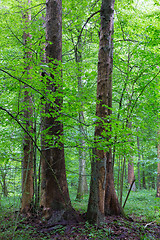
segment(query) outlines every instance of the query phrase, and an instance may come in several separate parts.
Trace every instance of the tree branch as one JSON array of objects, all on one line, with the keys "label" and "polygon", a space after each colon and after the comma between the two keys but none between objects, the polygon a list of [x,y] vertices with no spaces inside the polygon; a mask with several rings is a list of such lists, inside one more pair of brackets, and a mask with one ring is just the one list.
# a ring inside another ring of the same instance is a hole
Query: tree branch
[{"label": "tree branch", "polygon": [[134,104],[133,105],[131,109],[129,117],[130,117],[133,111],[133,110],[137,103],[140,97],[143,93],[147,87],[151,82],[155,80],[155,78],[159,75],[160,71],[146,84],[140,93],[137,97]]},{"label": "tree branch", "polygon": [[7,74],[8,75],[12,78],[15,79],[24,84],[28,87],[30,88],[41,95],[43,99],[44,99],[49,102],[53,104],[56,110],[59,114],[72,119],[76,121],[78,123],[82,124],[86,126],[91,126],[89,125],[84,123],[79,121],[79,120],[65,113],[60,112],[58,108],[54,102],[53,102],[49,99],[43,94],[38,90],[30,85],[19,78],[14,76],[8,72],[0,68],[0,72],[1,70],[2,72]]},{"label": "tree branch", "polygon": [[91,15],[86,21],[82,27],[82,28],[78,37],[78,39],[75,47],[77,48],[78,45],[81,38],[81,36],[85,27],[92,17],[96,15],[96,14],[101,12],[101,10],[99,10],[97,11],[92,14]]}]

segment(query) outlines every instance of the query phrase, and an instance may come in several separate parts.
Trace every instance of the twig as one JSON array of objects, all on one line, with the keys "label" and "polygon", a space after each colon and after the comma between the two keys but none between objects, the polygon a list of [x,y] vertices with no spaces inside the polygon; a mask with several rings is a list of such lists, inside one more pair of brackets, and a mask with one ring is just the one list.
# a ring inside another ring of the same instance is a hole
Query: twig
[{"label": "twig", "polygon": [[143,227],[146,228],[150,225],[156,222],[157,221],[153,221],[153,222],[148,223]]}]

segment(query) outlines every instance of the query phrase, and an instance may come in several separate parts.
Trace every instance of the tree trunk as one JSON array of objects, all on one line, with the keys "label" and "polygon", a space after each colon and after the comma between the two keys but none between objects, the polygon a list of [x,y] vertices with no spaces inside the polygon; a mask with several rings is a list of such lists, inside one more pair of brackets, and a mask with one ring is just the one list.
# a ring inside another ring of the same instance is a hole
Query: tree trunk
[{"label": "tree trunk", "polygon": [[[160,162],[158,163],[157,174],[157,192],[156,197],[160,197]],[[160,143],[158,140],[158,147],[157,152],[159,162],[160,160]],[[160,132],[158,132],[158,138],[160,136]]]},{"label": "tree trunk", "polygon": [[143,188],[146,189],[146,182],[145,177],[144,164],[142,164],[143,169],[142,172],[142,180]]},{"label": "tree trunk", "polygon": [[[88,206],[87,213],[87,218],[90,223],[94,223],[98,225],[102,222],[104,221],[104,210],[105,192],[106,172],[106,156],[104,155],[105,153],[101,150],[93,149],[93,153],[91,167],[91,174],[90,193]],[[99,161],[99,158],[100,154],[102,155]]]},{"label": "tree trunk", "polygon": [[120,179],[121,165],[121,158],[119,154],[118,159],[118,170],[117,183],[117,190],[118,196],[119,198],[120,190]]},{"label": "tree trunk", "polygon": [[[134,167],[133,162],[129,161],[128,164],[128,179],[129,187],[132,183],[134,178],[135,178],[134,173]],[[131,190],[134,191],[136,190],[135,181],[134,183]]]},{"label": "tree trunk", "polygon": [[[23,140],[23,153],[24,153],[22,165],[22,197],[21,208],[21,212],[24,213],[30,212],[33,206],[33,192],[34,194],[33,187],[33,143],[28,135],[25,134]],[[26,119],[31,117],[31,111],[29,115],[28,113],[27,115],[27,110],[24,115]],[[29,127],[31,126],[31,122],[30,124],[28,120],[26,124],[28,130],[29,132]],[[27,96],[26,95],[25,101],[26,99],[26,103],[29,100]],[[29,113],[29,109],[28,112]]]},{"label": "tree trunk", "polygon": [[[57,62],[62,60],[62,0],[46,0],[46,41],[47,39],[46,48],[46,62],[50,68],[52,66],[52,72],[47,80],[46,87],[46,95],[50,95],[55,96],[54,103],[48,102],[45,103],[45,114],[43,118],[43,130],[44,130],[42,143],[44,144],[43,148],[42,167],[42,178],[41,191],[42,193],[41,204],[43,207],[44,217],[49,218],[52,216],[54,211],[59,211],[59,217],[66,209],[71,207],[71,202],[69,196],[68,187],[66,177],[65,163],[64,152],[64,146],[62,142],[63,132],[63,127],[62,123],[58,119],[62,105],[62,87],[60,83],[55,81],[57,78],[61,79],[61,74],[57,68],[59,63]],[[56,217],[54,220],[57,221]],[[55,76],[57,76],[55,80]]]},{"label": "tree trunk", "polygon": [[0,182],[2,189],[2,193],[4,197],[7,197],[8,196],[8,192],[6,180],[7,173],[5,171],[7,170],[1,170],[1,176],[2,180],[0,180]]},{"label": "tree trunk", "polygon": [[78,186],[76,200],[79,201],[83,199],[84,194],[88,193],[88,188],[86,174],[85,168],[86,164],[85,159],[85,153],[83,149],[84,143],[83,139],[82,141],[80,140],[81,141],[81,145],[80,145],[81,147],[79,149],[79,175]]},{"label": "tree trunk", "polygon": [[[24,133],[23,144],[23,150],[22,171],[22,195],[21,208],[21,212],[26,214],[26,213],[30,212],[33,206],[33,196],[34,192],[33,181],[33,142],[29,136],[28,134]],[[23,107],[24,107],[23,114],[23,119],[25,127],[29,134],[33,134],[33,123],[31,119],[33,115],[33,107],[32,96],[27,86],[24,86],[24,92]],[[26,60],[25,72],[27,76],[28,80],[30,78],[30,74],[29,72],[31,68],[29,65],[29,60],[31,57],[31,52],[28,52],[27,44],[28,46],[31,37],[29,33],[24,32],[23,41],[24,39],[24,44],[26,47],[25,55],[24,59]],[[25,19],[26,25],[27,27],[27,23],[32,20],[31,19],[31,14],[27,13],[22,17]],[[30,0],[28,0],[28,7],[30,3]]]},{"label": "tree trunk", "polygon": [[125,170],[126,158],[124,155],[124,161],[122,163],[121,179],[120,184],[120,204],[122,207],[122,203],[123,189],[124,175]]},{"label": "tree trunk", "polygon": [[158,169],[157,173],[158,171],[157,182],[157,192],[156,197],[160,197],[160,163],[158,163]]},{"label": "tree trunk", "polygon": [[[110,131],[105,129],[105,124],[110,124],[109,117],[111,113],[112,101],[112,76],[113,58],[112,54],[113,50],[112,39],[113,28],[114,6],[114,0],[102,0],[101,13],[101,18],[100,39],[99,46],[98,67],[97,90],[97,96],[96,115],[98,118],[97,124],[95,128],[95,144],[100,144],[103,138],[103,134],[105,131],[107,136],[108,133],[108,141],[110,137]],[[112,163],[112,158],[111,149],[104,149],[99,146],[95,146],[93,150],[92,162],[91,167],[91,175],[90,194],[87,213],[87,217],[89,222],[96,223],[98,224],[104,220],[104,214],[120,214],[121,211],[115,191],[113,178]]]},{"label": "tree trunk", "polygon": [[147,188],[146,185],[145,173],[145,169],[144,168],[145,168],[143,154],[143,145],[142,148],[142,170],[143,168],[142,172],[142,180],[143,188],[146,189]]},{"label": "tree trunk", "polygon": [[138,169],[138,179],[139,187],[141,190],[141,184],[140,171],[140,158],[141,160],[140,155],[140,147],[139,138],[137,135],[137,141],[138,155],[138,161],[137,165]]},{"label": "tree trunk", "polygon": [[118,200],[118,197],[117,197],[114,185],[113,171],[112,168],[112,157],[111,148],[110,150],[107,154],[107,162],[106,166],[107,166],[106,180],[106,184],[105,201],[105,215],[124,215],[123,210]]},{"label": "tree trunk", "polygon": [[39,204],[39,198],[38,185],[37,170],[37,134],[36,136],[37,128],[36,130],[37,126],[36,120],[35,119],[34,126],[34,147],[33,145],[34,149],[33,163],[34,167],[34,205],[36,209],[37,209],[37,208]]},{"label": "tree trunk", "polygon": [[81,99],[82,97],[83,92],[82,73],[82,47],[81,38],[79,38],[79,41],[75,50],[75,58],[77,65],[78,69],[78,74],[77,78],[78,82],[78,94],[79,100],[81,103],[81,109],[78,114],[79,116],[79,134],[80,138],[79,140],[80,144],[79,151],[79,176],[77,193],[76,200],[80,201],[81,200],[83,199],[84,194],[88,192],[87,180],[86,176],[85,165],[86,167],[85,154],[84,148],[85,146],[85,141],[83,140],[85,132],[84,125],[83,126],[84,120],[83,103]]}]

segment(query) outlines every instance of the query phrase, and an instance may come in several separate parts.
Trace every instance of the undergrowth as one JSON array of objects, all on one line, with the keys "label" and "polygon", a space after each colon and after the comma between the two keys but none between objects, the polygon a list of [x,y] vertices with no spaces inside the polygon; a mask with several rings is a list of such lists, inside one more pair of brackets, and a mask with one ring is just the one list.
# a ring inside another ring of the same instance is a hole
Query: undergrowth
[{"label": "undergrowth", "polygon": [[[48,233],[37,232],[36,228],[31,224],[24,224],[25,220],[20,216],[19,211],[20,205],[20,201],[19,197],[15,195],[16,196],[10,196],[6,198],[2,197],[1,201],[0,210],[0,240],[11,240],[16,239],[14,240],[40,239],[59,239],[57,238],[52,237],[52,231]],[[151,223],[153,222],[160,225],[160,199],[155,197],[156,194],[154,190],[140,190],[142,191],[131,192],[128,200],[124,209],[126,214],[129,215],[138,222],[143,223]],[[91,225],[87,222],[81,227],[73,226],[70,230],[70,236],[78,240],[80,236],[84,239],[99,239],[97,240],[105,239],[109,239],[113,235],[113,231],[111,228],[113,225],[117,227],[120,226],[124,228],[128,228],[128,231],[132,232],[132,225],[126,221],[121,222],[115,221],[106,227],[107,226],[101,226],[98,230],[95,225]],[[76,188],[75,192],[73,188],[69,190],[72,202],[73,207],[78,211],[82,213],[86,212],[87,210],[88,195],[84,196],[83,201],[79,202],[75,200],[76,196]],[[65,231],[67,231],[66,227],[61,225],[54,229],[53,233],[61,237],[60,239],[65,239]],[[151,238],[147,235],[145,233],[144,225],[138,225],[139,223],[135,225],[141,236],[140,239],[154,239],[151,234]],[[125,200],[126,192],[124,192],[123,200]],[[87,238],[84,237],[87,236]]]},{"label": "undergrowth", "polygon": [[154,221],[158,224],[160,224],[160,198],[157,198],[154,190],[142,190],[135,192],[131,192],[128,200],[124,209],[126,214],[133,215],[140,217],[145,221],[147,222]]}]

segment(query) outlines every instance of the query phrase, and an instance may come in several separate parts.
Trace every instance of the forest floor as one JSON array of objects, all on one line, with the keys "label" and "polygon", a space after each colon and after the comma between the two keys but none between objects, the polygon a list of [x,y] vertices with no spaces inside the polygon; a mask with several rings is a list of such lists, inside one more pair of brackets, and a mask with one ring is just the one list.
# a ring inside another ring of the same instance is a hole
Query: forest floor
[{"label": "forest floor", "polygon": [[160,225],[156,224],[154,221],[150,222],[144,222],[143,217],[129,216],[134,220],[128,220],[120,217],[114,216],[106,217],[104,224],[97,229],[96,226],[90,224],[84,220],[76,224],[75,223],[63,224],[62,223],[55,225],[47,225],[41,218],[33,216],[28,218],[23,218],[19,215],[16,225],[14,220],[16,216],[8,212],[5,216],[1,216],[0,231],[0,240],[8,240],[12,239],[17,240],[26,239],[30,240],[31,239],[38,240],[43,239],[66,240],[85,240],[92,239],[101,240],[99,239],[105,240],[109,239],[113,240],[128,239],[126,240],[133,239],[131,240],[137,239],[141,240],[146,239],[160,239]]},{"label": "forest floor", "polygon": [[20,200],[14,197],[4,198],[1,200],[0,213],[0,240],[46,240],[44,239],[53,240],[93,240],[91,239],[100,240],[126,240],[149,240],[160,239],[160,199],[155,197],[155,190],[143,190],[131,193],[124,210],[129,219],[116,216],[110,216],[105,218],[104,224],[96,228],[96,226],[88,223],[85,219],[85,213],[87,209],[88,195],[80,202],[75,201],[75,194],[71,196],[73,208],[78,212],[80,211],[80,217],[76,223],[71,221],[69,222],[61,222],[57,224],[49,224],[38,214],[25,218],[20,215],[18,210],[20,207]]}]

